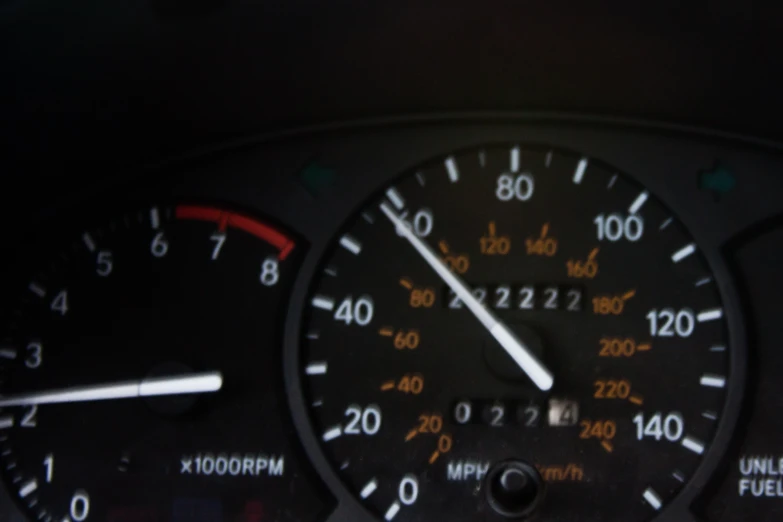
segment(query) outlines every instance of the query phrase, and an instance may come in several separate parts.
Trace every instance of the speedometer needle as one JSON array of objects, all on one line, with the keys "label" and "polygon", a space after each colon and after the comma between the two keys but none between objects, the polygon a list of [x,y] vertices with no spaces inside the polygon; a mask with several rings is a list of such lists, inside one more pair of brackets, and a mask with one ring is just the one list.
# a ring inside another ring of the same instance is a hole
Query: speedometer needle
[{"label": "speedometer needle", "polygon": [[223,381],[222,374],[216,371],[209,372],[149,378],[135,381],[127,381],[58,389],[0,397],[0,407],[25,406],[47,404],[81,402],[144,397],[217,392],[222,388]]},{"label": "speedometer needle", "polygon": [[467,307],[517,364],[541,390],[549,390],[553,385],[553,375],[535,356],[516,335],[489,310],[485,307],[475,298],[467,285],[455,274],[450,270],[429,245],[416,236],[410,225],[394,212],[386,202],[380,204],[381,210],[395,226],[400,234],[406,239],[437,274]]}]

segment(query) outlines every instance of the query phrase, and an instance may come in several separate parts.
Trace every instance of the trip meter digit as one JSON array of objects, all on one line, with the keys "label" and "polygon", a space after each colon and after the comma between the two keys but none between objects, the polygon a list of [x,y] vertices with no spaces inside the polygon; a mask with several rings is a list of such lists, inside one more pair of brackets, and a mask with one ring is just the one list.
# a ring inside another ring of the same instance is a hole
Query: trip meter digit
[{"label": "trip meter digit", "polygon": [[499,520],[539,515],[548,520],[577,521],[599,514],[602,521],[646,521],[661,513],[696,471],[712,439],[723,410],[730,373],[726,315],[714,277],[698,246],[683,225],[647,189],[600,163],[570,153],[513,146],[471,150],[424,164],[379,193],[342,230],[325,257],[308,299],[302,336],[301,371],[311,415],[325,454],[357,499],[383,520]]},{"label": "trip meter digit", "polygon": [[24,282],[17,309],[10,318],[0,349],[2,392],[0,399],[0,466],[10,492],[30,519],[48,522],[211,521],[314,520],[325,507],[299,461],[280,394],[280,312],[294,274],[298,244],[278,228],[240,213],[204,205],[151,206],[122,216],[107,223],[80,230],[43,271]]}]

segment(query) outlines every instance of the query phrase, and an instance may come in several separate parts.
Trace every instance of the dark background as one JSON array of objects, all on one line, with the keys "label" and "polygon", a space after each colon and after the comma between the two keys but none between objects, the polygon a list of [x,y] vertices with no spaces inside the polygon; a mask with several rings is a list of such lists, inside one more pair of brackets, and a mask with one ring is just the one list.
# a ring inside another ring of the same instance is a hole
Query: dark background
[{"label": "dark background", "polygon": [[683,123],[774,139],[781,138],[780,59],[782,19],[778,13],[750,2],[615,3],[573,2],[470,2],[471,8],[460,8],[449,2],[433,8],[429,2],[313,2],[290,0],[73,0],[66,2],[35,0],[0,0],[0,143],[4,166],[12,174],[55,175],[65,171],[83,171],[85,164],[111,166],[137,164],[244,135],[340,120],[453,111],[523,111],[572,112]]}]

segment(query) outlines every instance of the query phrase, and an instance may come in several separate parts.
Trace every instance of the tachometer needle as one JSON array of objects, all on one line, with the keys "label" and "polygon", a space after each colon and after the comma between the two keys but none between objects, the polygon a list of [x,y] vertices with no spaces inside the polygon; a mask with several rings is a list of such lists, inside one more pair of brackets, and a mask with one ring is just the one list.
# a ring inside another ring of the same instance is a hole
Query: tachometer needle
[{"label": "tachometer needle", "polygon": [[0,407],[25,406],[34,405],[94,401],[144,397],[217,392],[222,388],[223,378],[221,372],[213,371],[209,372],[149,378],[135,381],[128,381],[58,389],[0,397]]},{"label": "tachometer needle", "polygon": [[540,389],[545,391],[552,388],[554,380],[552,374],[535,356],[516,335],[489,310],[485,307],[475,298],[467,285],[453,272],[446,265],[432,249],[429,245],[416,236],[409,224],[396,214],[386,202],[380,204],[381,210],[395,226],[397,230],[414,248],[419,254],[466,306],[518,365]]}]

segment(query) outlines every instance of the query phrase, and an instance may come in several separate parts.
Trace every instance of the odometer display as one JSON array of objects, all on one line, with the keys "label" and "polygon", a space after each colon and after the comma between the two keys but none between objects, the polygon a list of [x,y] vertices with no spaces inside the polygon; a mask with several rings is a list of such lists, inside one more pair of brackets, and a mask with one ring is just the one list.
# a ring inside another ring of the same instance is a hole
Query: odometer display
[{"label": "odometer display", "polygon": [[548,150],[509,146],[473,150],[434,160],[386,187],[341,231],[323,263],[308,300],[300,358],[311,415],[326,454],[352,493],[381,520],[496,520],[540,514],[545,521],[645,521],[660,513],[695,472],[714,434],[722,409],[729,375],[727,333],[723,307],[711,270],[684,226],[648,190],[619,173],[585,157]]}]

